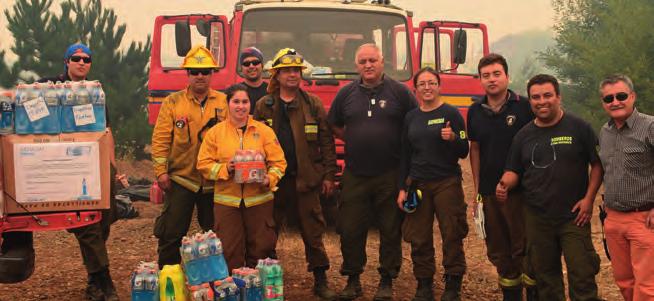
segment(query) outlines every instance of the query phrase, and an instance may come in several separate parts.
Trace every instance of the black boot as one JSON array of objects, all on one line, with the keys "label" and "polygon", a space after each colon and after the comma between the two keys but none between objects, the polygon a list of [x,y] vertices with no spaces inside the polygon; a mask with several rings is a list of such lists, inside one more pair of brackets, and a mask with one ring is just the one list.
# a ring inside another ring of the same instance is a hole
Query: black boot
[{"label": "black boot", "polygon": [[449,275],[445,274],[444,277],[445,285],[445,289],[441,298],[441,301],[461,301],[460,295],[462,283],[462,275]]},{"label": "black boot", "polygon": [[346,287],[340,292],[338,296],[339,300],[353,300],[361,296],[362,296],[362,290],[359,275],[349,275]]},{"label": "black boot", "polygon": [[431,278],[419,278],[418,280],[417,278],[418,284],[415,296],[412,300],[413,301],[433,301],[434,299],[433,286],[433,279]]},{"label": "black boot", "polygon": [[89,274],[88,277],[87,286],[85,290],[85,296],[87,300],[94,301],[103,301],[104,299],[104,295],[101,290],[96,280],[95,274]]},{"label": "black boot", "polygon": [[522,301],[522,286],[517,286],[519,287],[509,287],[511,288],[502,287],[503,297],[503,301]]},{"label": "black boot", "polygon": [[98,272],[91,275],[96,284],[100,289],[104,296],[104,301],[119,301],[119,299],[109,272],[108,268]]},{"label": "black boot", "polygon": [[525,286],[526,292],[526,300],[529,301],[538,301],[538,291],[536,286],[534,285],[530,286]]},{"label": "black boot", "polygon": [[380,280],[378,288],[376,293],[373,299],[375,301],[383,301],[392,300],[392,278],[388,276],[382,276]]},{"label": "black boot", "polygon": [[335,300],[337,296],[335,292],[331,289],[328,286],[327,276],[326,275],[325,268],[319,267],[320,268],[315,268],[313,272],[314,276],[314,286],[313,290],[314,294],[323,300]]}]

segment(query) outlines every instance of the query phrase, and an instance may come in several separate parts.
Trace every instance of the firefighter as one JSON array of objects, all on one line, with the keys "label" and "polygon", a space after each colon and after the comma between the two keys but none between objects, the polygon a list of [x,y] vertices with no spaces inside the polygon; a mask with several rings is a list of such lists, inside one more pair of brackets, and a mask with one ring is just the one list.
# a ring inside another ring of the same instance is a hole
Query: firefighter
[{"label": "firefighter", "polygon": [[[109,271],[109,260],[106,247],[106,242],[110,233],[110,226],[115,220],[115,203],[114,199],[115,185],[114,179],[116,174],[114,151],[111,155],[111,164],[110,209],[102,211],[102,220],[98,223],[69,230],[78,240],[83,261],[88,274],[87,287],[85,291],[86,297],[90,300],[118,300]],[[67,50],[64,56],[64,72],[56,77],[42,78],[37,82],[78,81],[86,80],[92,64],[92,53],[88,46],[81,44],[72,44]],[[107,117],[107,133],[110,137],[113,145],[113,138],[111,134],[109,114]]]},{"label": "firefighter", "polygon": [[470,106],[467,116],[467,122],[470,145],[470,163],[475,186],[476,198],[472,203],[474,208],[473,212],[477,213],[477,207],[481,203],[485,224],[486,242],[488,258],[496,268],[500,284],[505,300],[521,300],[523,286],[527,289],[527,299],[532,301],[537,299],[535,283],[524,259],[526,246],[522,193],[519,187],[513,190],[506,202],[499,202],[495,197],[495,188],[503,172],[504,165],[513,138],[520,129],[534,119],[528,99],[508,89],[509,78],[507,61],[502,55],[492,53],[479,60],[478,69],[480,81],[486,92],[485,96]]},{"label": "firefighter", "polygon": [[179,250],[182,237],[187,233],[192,217],[193,209],[197,206],[197,219],[204,232],[213,228],[213,182],[202,178],[201,174],[196,168],[196,162],[203,134],[214,125],[227,117],[227,102],[224,94],[210,88],[210,80],[214,69],[217,65],[210,51],[202,46],[195,46],[187,54],[181,67],[186,69],[189,84],[185,89],[171,94],[164,100],[155,125],[152,138],[152,157],[158,184],[166,193],[164,197],[164,205],[160,215],[155,222],[154,233],[158,240],[158,266],[177,264],[181,261]]},{"label": "firefighter", "polygon": [[243,49],[239,57],[239,61],[241,65],[241,71],[245,80],[241,83],[247,87],[247,92],[251,103],[250,114],[254,113],[256,102],[261,98],[267,94],[268,83],[264,81],[262,76],[263,70],[263,53],[255,47],[250,47]]},{"label": "firefighter", "polygon": [[[254,268],[259,260],[268,256],[275,250],[276,238],[275,223],[273,217],[273,191],[277,190],[277,184],[283,176],[286,165],[283,152],[273,130],[263,123],[253,120],[250,114],[250,102],[245,85],[238,84],[229,88],[227,92],[229,107],[228,120],[220,123],[208,131],[200,149],[197,165],[198,170],[207,178],[215,181],[214,207],[215,223],[214,229],[222,241],[226,260],[230,270],[245,266]],[[251,150],[263,153],[266,164],[266,171],[261,182],[239,184],[235,182],[235,159],[237,150]]]},{"label": "firefighter", "polygon": [[254,115],[255,120],[266,121],[274,130],[280,142],[288,165],[284,176],[279,183],[279,190],[275,191],[274,210],[275,221],[279,231],[285,215],[288,225],[298,223],[304,244],[308,270],[314,274],[314,294],[325,300],[332,300],[336,298],[335,292],[328,287],[326,273],[329,268],[329,261],[322,239],[326,226],[320,202],[320,194],[330,197],[334,188],[334,179],[337,169],[334,139],[326,118],[326,114],[320,98],[301,89],[302,71],[305,67],[303,58],[292,49],[286,48],[280,50],[275,57],[271,69],[271,83],[269,87],[269,94],[258,101]]}]

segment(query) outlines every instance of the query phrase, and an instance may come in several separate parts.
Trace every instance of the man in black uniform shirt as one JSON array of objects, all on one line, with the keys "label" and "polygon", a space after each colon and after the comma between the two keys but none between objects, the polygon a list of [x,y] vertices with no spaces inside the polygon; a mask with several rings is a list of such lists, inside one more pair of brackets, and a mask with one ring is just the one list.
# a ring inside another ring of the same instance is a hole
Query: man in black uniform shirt
[{"label": "man in black uniform shirt", "polygon": [[247,93],[251,103],[250,110],[250,114],[253,114],[258,100],[267,94],[268,83],[265,82],[262,77],[263,67],[263,55],[261,51],[254,47],[250,47],[243,49],[238,60],[241,64],[242,71],[245,81],[241,83],[247,87]]},{"label": "man in black uniform shirt", "polygon": [[380,233],[379,271],[381,278],[374,300],[390,300],[392,296],[392,279],[397,277],[401,264],[401,239],[400,226],[403,213],[394,205],[398,191],[396,183],[401,144],[401,133],[405,114],[417,106],[416,99],[406,86],[383,74],[383,58],[380,48],[373,44],[364,44],[356,51],[355,64],[361,77],[340,89],[332,104],[328,115],[328,119],[335,135],[345,141],[345,159],[346,167],[343,175],[341,201],[339,208],[339,229],[343,259],[341,274],[348,276],[348,283],[338,297],[342,300],[352,300],[362,295],[359,277],[366,263],[365,244],[370,223],[377,222]]},{"label": "man in black uniform shirt", "polygon": [[478,68],[481,83],[486,93],[484,97],[470,106],[467,117],[468,132],[470,143],[470,161],[475,189],[475,195],[473,214],[477,213],[477,207],[481,202],[484,215],[487,251],[488,257],[496,268],[499,278],[499,283],[506,301],[522,299],[522,286],[526,286],[528,300],[535,300],[535,282],[524,267],[525,243],[522,197],[521,189],[515,188],[505,202],[498,202],[495,197],[495,188],[502,175],[507,156],[513,137],[523,126],[534,119],[528,99],[508,89],[509,78],[507,60],[499,54],[492,53],[479,60]]},{"label": "man in black uniform shirt", "polygon": [[[571,300],[598,300],[595,276],[599,270],[599,257],[595,251],[591,240],[590,221],[593,203],[602,180],[602,167],[597,151],[598,139],[589,124],[575,116],[564,112],[560,106],[561,100],[558,82],[553,76],[541,74],[533,77],[528,84],[528,92],[531,106],[536,119],[521,129],[514,138],[503,175],[496,188],[497,200],[506,201],[509,190],[521,183],[524,189],[525,219],[529,258],[538,286],[539,300],[565,300],[561,262],[562,253],[565,260],[568,273],[569,292]],[[590,164],[590,178],[588,170]]]}]

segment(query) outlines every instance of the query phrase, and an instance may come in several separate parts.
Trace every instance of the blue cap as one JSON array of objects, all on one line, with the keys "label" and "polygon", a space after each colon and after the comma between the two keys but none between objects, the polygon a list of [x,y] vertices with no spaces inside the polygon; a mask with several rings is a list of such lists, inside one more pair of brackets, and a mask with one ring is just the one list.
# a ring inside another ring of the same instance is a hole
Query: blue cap
[{"label": "blue cap", "polygon": [[92,53],[88,46],[85,45],[80,43],[76,43],[71,45],[70,45],[66,51],[65,56],[64,54],[64,59],[68,59],[72,56],[77,53],[84,53],[91,57]]}]

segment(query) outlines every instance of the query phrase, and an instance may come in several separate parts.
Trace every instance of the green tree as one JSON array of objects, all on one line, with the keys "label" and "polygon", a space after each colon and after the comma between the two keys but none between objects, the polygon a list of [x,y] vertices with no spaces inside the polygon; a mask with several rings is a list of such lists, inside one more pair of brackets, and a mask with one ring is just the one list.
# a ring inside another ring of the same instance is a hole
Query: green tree
[{"label": "green tree", "polygon": [[[149,35],[145,42],[132,42],[125,50],[120,48],[126,29],[126,24],[118,24],[118,19],[113,10],[104,8],[100,0],[79,1],[68,0],[60,3],[61,14],[55,14],[52,10],[52,0],[17,0],[12,9],[6,9],[4,13],[8,21],[8,28],[16,40],[11,49],[18,57],[9,74],[15,74],[17,80],[30,82],[40,77],[51,76],[63,72],[63,57],[66,47],[73,43],[80,42],[88,45],[93,52],[93,62],[89,78],[100,80],[107,96],[107,105],[111,123],[118,147],[119,155],[129,151],[136,151],[137,155],[142,155],[143,148],[149,141],[151,134],[151,127],[147,125],[146,100],[147,67],[151,45]],[[0,64],[0,73],[4,71]]]},{"label": "green tree", "polygon": [[650,0],[554,0],[553,5],[557,13],[556,38],[556,45],[550,48],[543,54],[543,58],[548,66],[557,72],[564,86],[564,102],[567,107],[593,123],[597,129],[607,118],[601,107],[599,97],[598,84],[606,76],[613,73],[623,73],[633,78],[638,96],[637,105],[639,110],[650,114],[654,112],[654,75],[651,71],[654,67],[654,29],[651,25],[654,18],[654,7]]}]

